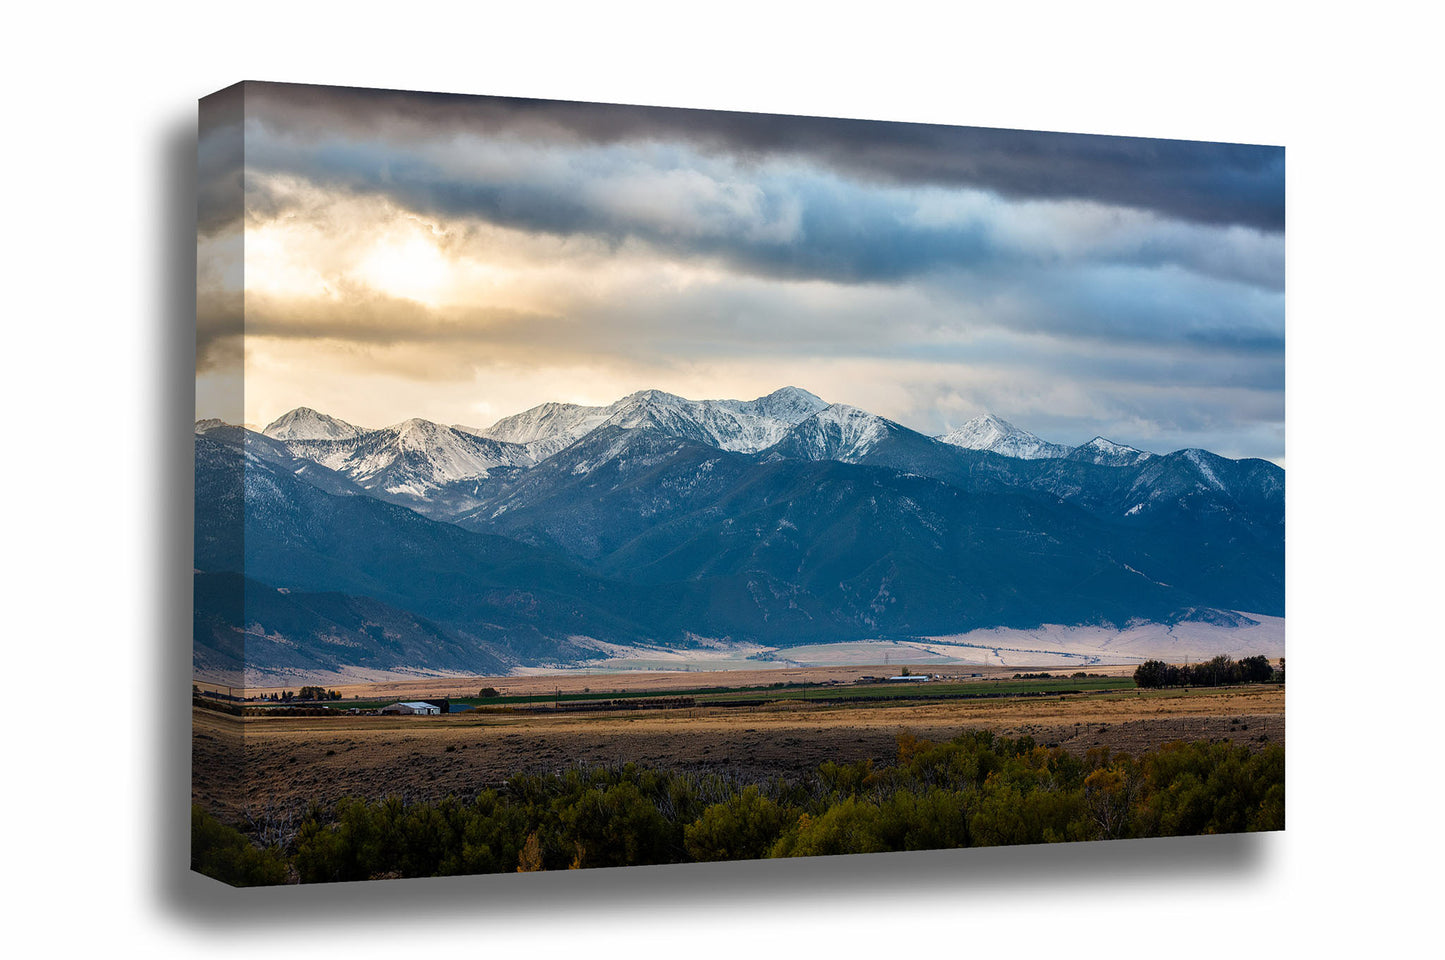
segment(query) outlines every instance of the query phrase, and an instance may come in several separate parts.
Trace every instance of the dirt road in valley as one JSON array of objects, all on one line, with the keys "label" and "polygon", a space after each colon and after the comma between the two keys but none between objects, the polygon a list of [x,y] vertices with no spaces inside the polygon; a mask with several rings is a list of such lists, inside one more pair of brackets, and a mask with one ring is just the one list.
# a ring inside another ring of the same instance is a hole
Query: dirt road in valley
[{"label": "dirt road in valley", "polygon": [[[1284,690],[1246,687],[1217,693],[1137,692],[1109,695],[830,706],[792,702],[751,709],[707,708],[588,714],[462,714],[433,717],[234,718],[199,709],[193,711],[194,799],[224,815],[270,806],[293,810],[345,796],[438,799],[448,794],[463,796],[516,774],[556,772],[577,764],[637,763],[735,776],[748,780],[803,776],[825,760],[892,762],[900,732],[940,741],[980,727],[1081,753],[1097,746],[1134,754],[1176,739],[1222,739],[1255,744],[1285,742]],[[244,769],[236,769],[233,760],[244,755]]]}]

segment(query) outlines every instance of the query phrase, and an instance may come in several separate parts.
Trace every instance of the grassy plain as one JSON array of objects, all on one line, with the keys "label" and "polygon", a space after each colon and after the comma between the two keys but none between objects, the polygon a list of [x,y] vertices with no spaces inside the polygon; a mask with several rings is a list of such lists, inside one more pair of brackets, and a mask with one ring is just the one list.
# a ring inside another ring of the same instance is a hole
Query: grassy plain
[{"label": "grassy plain", "polygon": [[[326,687],[342,693],[343,701],[385,699],[389,702],[408,699],[444,697],[471,697],[484,687],[492,687],[505,696],[520,696],[590,692],[598,695],[642,692],[671,695],[679,690],[703,687],[764,687],[777,683],[854,683],[862,677],[896,675],[903,667],[896,664],[825,666],[706,671],[663,671],[621,670],[598,673],[574,671],[547,674],[491,677],[482,675],[472,676],[421,677],[370,683],[324,683]],[[943,665],[911,665],[913,672],[935,674],[959,680],[971,679],[975,673],[982,679],[1007,679],[1020,672],[1050,670],[1060,676],[1060,668],[1042,667]],[[1088,673],[1119,677],[1131,676],[1137,665],[1088,665]],[[251,687],[246,691],[253,696],[266,696],[300,688],[301,682],[284,686]],[[199,682],[201,689],[225,689],[213,683]]]},{"label": "grassy plain", "polygon": [[[1097,747],[1135,753],[1178,739],[1284,744],[1284,689],[1274,686],[1148,691],[1095,682],[1101,689],[1075,694],[1052,694],[1045,683],[998,684],[1018,671],[1002,668],[989,677],[888,688],[888,692],[920,697],[930,693],[989,692],[978,699],[895,699],[826,703],[804,698],[802,689],[769,689],[767,705],[734,708],[700,702],[692,708],[578,712],[488,710],[434,717],[230,717],[203,709],[194,710],[194,799],[222,816],[235,817],[247,810],[295,811],[344,796],[433,800],[498,785],[515,774],[557,772],[573,766],[624,762],[719,773],[746,781],[804,776],[826,760],[892,762],[901,732],[936,741],[950,739],[968,730],[987,729],[1011,737],[1024,736],[1080,754]],[[701,686],[744,688],[791,682],[851,681],[896,670],[896,666],[641,675],[605,675],[516,678],[468,678],[454,692],[474,695],[483,684],[518,698],[569,692],[603,697],[619,692],[671,695]],[[371,701],[444,695],[447,685],[431,680],[414,687],[392,683],[342,691],[349,697]],[[809,697],[872,694],[866,687],[838,686],[808,690]],[[760,694],[740,689],[734,696],[756,699]],[[996,695],[1011,687],[1016,696]]]}]

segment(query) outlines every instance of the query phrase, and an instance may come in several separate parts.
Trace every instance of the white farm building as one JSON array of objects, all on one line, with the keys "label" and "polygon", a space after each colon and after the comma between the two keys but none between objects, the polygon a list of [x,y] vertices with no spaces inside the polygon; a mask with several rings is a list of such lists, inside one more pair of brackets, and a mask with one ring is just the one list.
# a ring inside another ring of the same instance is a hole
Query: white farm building
[{"label": "white farm building", "polygon": [[380,712],[384,714],[417,715],[436,715],[440,714],[440,708],[433,704],[425,702],[398,702],[382,708]]}]

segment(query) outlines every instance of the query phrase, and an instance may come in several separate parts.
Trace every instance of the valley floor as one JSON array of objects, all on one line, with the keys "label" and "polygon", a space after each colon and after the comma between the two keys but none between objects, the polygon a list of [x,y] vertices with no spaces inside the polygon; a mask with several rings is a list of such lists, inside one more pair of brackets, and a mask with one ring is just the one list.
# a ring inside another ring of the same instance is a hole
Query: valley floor
[{"label": "valley floor", "polygon": [[[349,669],[339,672],[302,671],[283,674],[247,670],[246,688],[267,693],[317,683],[350,694],[365,687],[460,691],[486,684],[504,690],[512,678],[544,678],[544,690],[573,682],[564,678],[605,674],[610,678],[640,673],[650,684],[656,676],[674,672],[685,677],[685,685],[698,685],[697,673],[722,674],[766,671],[782,679],[782,671],[817,668],[863,668],[864,673],[907,663],[942,672],[958,672],[947,668],[993,669],[1010,674],[1018,670],[1106,670],[1111,667],[1133,667],[1151,658],[1176,663],[1204,661],[1221,654],[1239,659],[1260,654],[1273,661],[1285,656],[1285,618],[1240,612],[1238,624],[1184,622],[1175,624],[1141,623],[1122,628],[1049,625],[1027,629],[997,628],[903,641],[871,640],[775,648],[713,640],[688,649],[617,645],[583,638],[581,642],[594,648],[598,656],[576,664],[516,668],[508,678],[467,677],[450,674]],[[200,675],[197,681],[210,689],[237,681]]]},{"label": "valley floor", "polygon": [[[394,795],[410,800],[433,800],[495,786],[515,774],[556,772],[578,764],[592,765],[624,762],[718,773],[748,781],[801,776],[827,760],[893,762],[900,733],[942,741],[972,729],[987,729],[1011,737],[1030,735],[1040,744],[1080,753],[1096,748],[1135,753],[1175,740],[1224,740],[1252,744],[1284,744],[1284,688],[1260,686],[1199,690],[1127,691],[1080,695],[997,699],[825,705],[793,701],[739,709],[708,707],[599,713],[482,713],[419,717],[354,716],[241,719],[196,708],[193,720],[193,800],[230,821],[246,815],[295,816],[310,803],[349,796],[373,799]],[[573,689],[613,687],[616,677],[565,678]],[[510,693],[522,693],[524,683],[557,690],[560,679],[514,679]],[[699,676],[683,674],[674,689],[697,684]]]}]

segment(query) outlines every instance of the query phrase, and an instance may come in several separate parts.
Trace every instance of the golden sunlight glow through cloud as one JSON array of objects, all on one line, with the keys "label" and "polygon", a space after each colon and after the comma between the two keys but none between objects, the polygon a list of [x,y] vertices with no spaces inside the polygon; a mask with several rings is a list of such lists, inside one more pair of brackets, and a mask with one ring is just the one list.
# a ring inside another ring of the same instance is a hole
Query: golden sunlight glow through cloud
[{"label": "golden sunlight glow through cloud", "polygon": [[245,247],[245,286],[247,293],[278,301],[346,303],[375,295],[388,300],[407,300],[433,310],[468,308],[561,314],[576,306],[579,298],[592,300],[644,282],[674,289],[718,278],[718,271],[706,264],[684,265],[659,262],[654,251],[611,248],[595,241],[539,236],[479,222],[436,223],[372,198],[308,197],[309,204],[294,215],[263,219],[248,225]]},{"label": "golden sunlight glow through cloud", "polygon": [[412,300],[431,306],[439,306],[446,302],[449,289],[453,284],[454,271],[442,251],[419,229],[403,229],[390,231],[378,240],[357,264],[356,275],[366,285],[385,295]]}]

